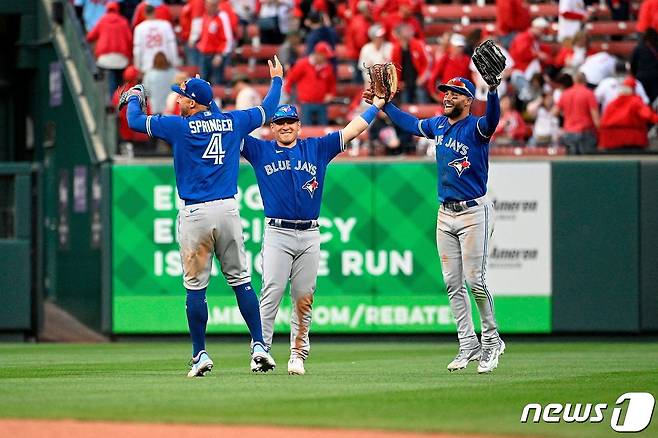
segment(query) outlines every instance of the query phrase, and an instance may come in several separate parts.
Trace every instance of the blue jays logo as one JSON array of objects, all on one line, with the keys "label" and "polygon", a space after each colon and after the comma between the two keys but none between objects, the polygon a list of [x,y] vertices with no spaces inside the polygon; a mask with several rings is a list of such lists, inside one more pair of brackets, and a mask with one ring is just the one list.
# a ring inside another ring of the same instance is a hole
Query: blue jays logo
[{"label": "blue jays logo", "polygon": [[471,164],[468,160],[468,157],[461,157],[463,158],[456,159],[447,164],[454,168],[457,172],[459,177],[461,177],[461,175],[466,169],[470,168]]},{"label": "blue jays logo", "polygon": [[304,183],[304,184],[301,189],[306,189],[309,193],[311,198],[313,198],[314,193],[317,188],[319,187],[319,183],[317,181],[315,177],[312,178],[312,179]]}]

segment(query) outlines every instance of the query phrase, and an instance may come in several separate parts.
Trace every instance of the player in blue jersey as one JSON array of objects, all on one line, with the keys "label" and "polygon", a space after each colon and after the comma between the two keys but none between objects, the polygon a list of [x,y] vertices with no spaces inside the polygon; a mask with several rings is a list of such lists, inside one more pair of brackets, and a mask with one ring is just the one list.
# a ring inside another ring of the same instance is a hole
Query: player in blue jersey
[{"label": "player in blue jersey", "polygon": [[288,364],[288,374],[300,375],[305,373],[304,362],[308,356],[310,348],[309,336],[312,308],[320,257],[320,234],[318,220],[327,165],[337,155],[345,149],[345,145],[362,133],[370,124],[385,101],[376,98],[374,104],[362,114],[351,121],[345,128],[322,137],[298,139],[301,126],[296,108],[290,105],[280,105],[269,124],[275,139],[270,142],[247,136],[242,147],[242,155],[253,165],[264,206],[265,224],[262,253],[263,263],[263,281],[260,304],[264,341],[269,351],[272,341],[275,317],[287,285],[290,279],[293,308],[291,317],[290,358]]},{"label": "player in blue jersey", "polygon": [[242,111],[221,112],[214,103],[212,89],[209,83],[198,78],[191,79],[179,86],[171,86],[177,94],[182,116],[145,115],[140,105],[143,99],[139,86],[132,88],[128,100],[127,120],[131,129],[165,140],[172,146],[177,189],[186,206],[178,213],[178,232],[185,287],[187,291],[186,311],[193,347],[191,366],[188,377],[202,376],[213,368],[213,363],[205,349],[205,334],[208,317],[206,290],[209,283],[213,254],[218,257],[224,277],[235,293],[240,311],[249,329],[252,339],[251,371],[266,371],[275,367],[275,362],[269,354],[263,341],[258,299],[250,284],[238,205],[236,200],[240,147],[243,140],[250,132],[261,126],[274,114],[280,98],[283,70],[276,56],[273,63],[268,60],[272,82],[271,87],[261,106]]},{"label": "player in blue jersey", "polygon": [[[499,357],[504,351],[505,345],[499,335],[494,314],[494,303],[486,283],[486,273],[489,240],[494,228],[494,206],[487,196],[489,140],[499,122],[500,108],[496,88],[490,88],[487,98],[486,116],[476,117],[470,114],[471,105],[475,96],[475,87],[468,79],[457,77],[438,87],[444,94],[444,115],[421,120],[400,110],[389,102],[383,109],[394,123],[409,133],[435,140],[438,175],[438,198],[440,205],[438,213],[436,239],[451,308],[456,320],[460,347],[456,358],[446,367],[451,371],[465,368],[470,361],[479,360],[478,373],[488,373],[497,367]],[[470,302],[465,283],[470,286],[480,313],[482,332],[481,346],[474,329]]]}]

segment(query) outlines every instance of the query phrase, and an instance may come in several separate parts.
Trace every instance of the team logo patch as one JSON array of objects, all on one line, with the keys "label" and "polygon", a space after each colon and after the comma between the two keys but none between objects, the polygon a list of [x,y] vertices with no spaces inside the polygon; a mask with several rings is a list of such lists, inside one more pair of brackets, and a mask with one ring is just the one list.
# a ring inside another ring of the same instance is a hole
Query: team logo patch
[{"label": "team logo patch", "polygon": [[460,178],[462,174],[466,169],[470,168],[471,163],[468,161],[468,157],[461,157],[463,158],[456,159],[447,164],[452,167],[457,171],[459,177],[460,175]]},{"label": "team logo patch", "polygon": [[301,189],[304,189],[308,191],[311,198],[313,198],[314,193],[317,188],[319,187],[319,183],[317,182],[316,177],[313,177],[312,179],[304,183],[304,184]]}]

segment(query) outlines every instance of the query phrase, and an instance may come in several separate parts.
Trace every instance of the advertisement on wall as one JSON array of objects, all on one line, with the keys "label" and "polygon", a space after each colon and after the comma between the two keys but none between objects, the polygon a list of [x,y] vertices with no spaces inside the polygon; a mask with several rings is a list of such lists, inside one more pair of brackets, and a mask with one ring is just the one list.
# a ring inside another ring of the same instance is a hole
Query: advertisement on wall
[{"label": "advertisement on wall", "polygon": [[522,295],[551,296],[551,202],[550,163],[493,163],[490,168],[489,197],[493,200],[496,218],[495,229],[491,242],[487,275],[490,287],[500,295]]},{"label": "advertisement on wall", "polygon": [[[436,195],[436,169],[432,163],[337,163],[330,166],[325,184],[320,220],[322,248],[313,318],[313,331],[319,333],[454,332],[455,328],[442,278],[435,245]],[[176,217],[180,203],[176,193],[173,169],[166,165],[142,165],[138,166],[113,166],[113,332],[118,333],[186,333],[185,298],[176,231]],[[494,293],[501,330],[509,332],[550,332],[550,296],[523,291],[521,286],[515,285],[507,290]],[[252,168],[244,164],[240,169],[238,198],[248,260],[254,288],[260,290],[261,261],[260,256],[264,220],[262,203]],[[223,278],[215,259],[208,294],[210,333],[247,333],[232,292]],[[289,299],[285,297],[277,319],[276,330],[288,330],[291,307]],[[515,247],[503,238],[500,248]]]}]

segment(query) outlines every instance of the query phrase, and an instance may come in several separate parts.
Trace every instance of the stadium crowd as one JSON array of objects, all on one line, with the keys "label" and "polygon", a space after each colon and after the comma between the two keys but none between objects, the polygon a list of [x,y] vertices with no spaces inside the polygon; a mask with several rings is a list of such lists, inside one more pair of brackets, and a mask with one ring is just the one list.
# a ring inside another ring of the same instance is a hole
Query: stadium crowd
[{"label": "stadium crowd", "polygon": [[[609,0],[603,1],[561,0],[553,15],[532,9],[552,2],[529,3],[524,0],[497,0],[489,5],[417,0],[191,0],[187,1],[137,0],[71,0],[87,33],[87,41],[93,44],[97,65],[107,76],[109,109],[116,107],[119,89],[142,81],[149,95],[151,113],[178,114],[178,108],[169,86],[198,73],[213,84],[217,102],[224,109],[245,108],[258,104],[267,87],[266,59],[277,52],[286,69],[283,101],[298,104],[307,136],[341,122],[362,106],[361,93],[369,80],[363,65],[391,61],[396,65],[402,86],[396,101],[422,119],[441,112],[442,98],[435,85],[458,75],[473,81],[478,89],[473,113],[483,112],[487,87],[469,58],[479,43],[493,37],[509,59],[499,91],[501,98],[501,121],[492,139],[492,147],[504,146],[542,151],[561,150],[569,154],[614,153],[641,153],[652,149],[658,135],[652,127],[658,120],[658,0]],[[396,129],[382,112],[368,132],[349,150],[352,155],[431,154],[430,143],[413,139]],[[134,145],[138,154],[170,153],[167,145],[155,144],[127,127],[124,113],[118,115],[121,145]],[[267,127],[255,134],[269,136]]]}]

